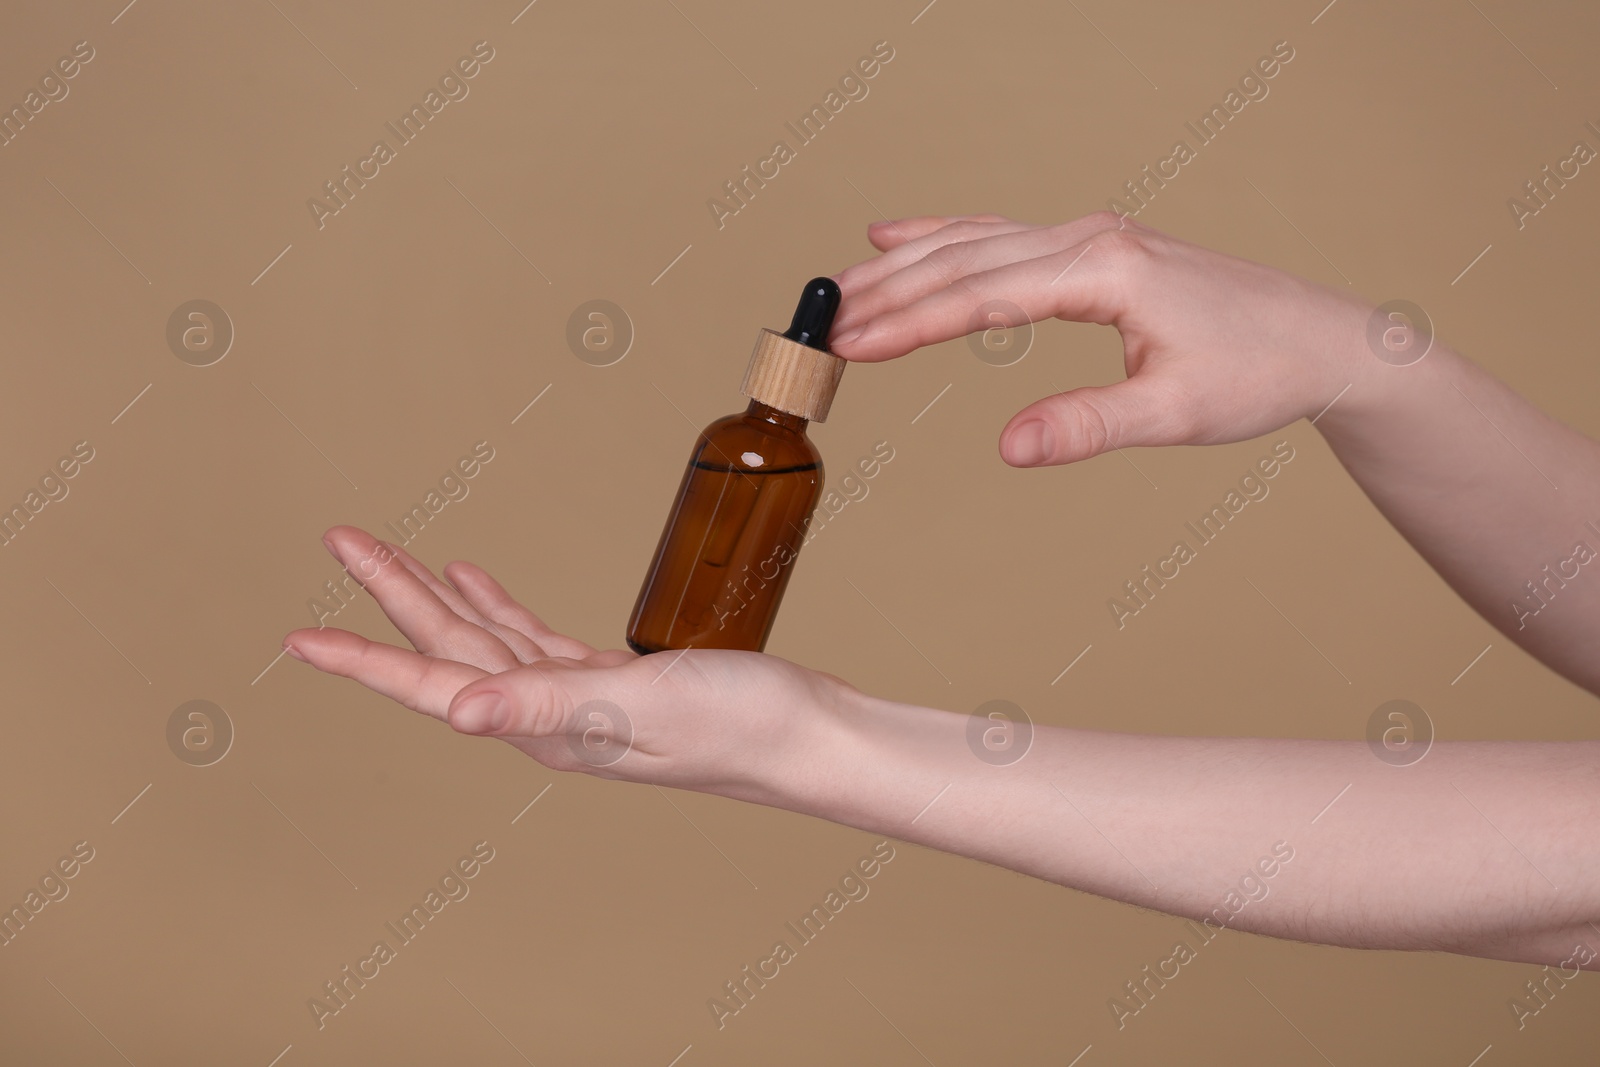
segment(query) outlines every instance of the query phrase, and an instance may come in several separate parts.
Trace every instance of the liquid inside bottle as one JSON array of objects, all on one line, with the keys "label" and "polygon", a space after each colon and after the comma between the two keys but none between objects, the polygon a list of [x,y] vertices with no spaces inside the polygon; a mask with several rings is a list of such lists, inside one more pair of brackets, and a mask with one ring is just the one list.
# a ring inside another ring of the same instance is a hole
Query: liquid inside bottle
[{"label": "liquid inside bottle", "polygon": [[822,458],[805,433],[806,420],[753,400],[745,412],[713,422],[697,442],[628,627],[627,644],[641,654],[685,648],[763,649],[824,482]]},{"label": "liquid inside bottle", "polygon": [[626,643],[640,655],[688,647],[762,651],[822,489],[824,472],[820,454],[805,433],[809,422],[825,420],[846,362],[824,348],[842,294],[833,280],[820,276],[806,283],[787,332],[760,331],[741,390],[751,401],[746,411],[711,423],[697,441],[630,619]]}]

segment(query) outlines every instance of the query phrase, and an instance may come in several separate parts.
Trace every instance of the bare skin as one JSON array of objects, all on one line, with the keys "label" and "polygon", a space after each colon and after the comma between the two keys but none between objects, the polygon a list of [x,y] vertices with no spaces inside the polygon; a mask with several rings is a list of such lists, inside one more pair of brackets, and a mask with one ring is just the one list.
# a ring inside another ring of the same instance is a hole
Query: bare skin
[{"label": "bare skin", "polygon": [[[1589,841],[1600,814],[1600,742],[1438,742],[1419,764],[1392,768],[1358,742],[1162,737],[1038,727],[1024,759],[1000,768],[977,759],[966,743],[968,716],[870,697],[838,678],[767,655],[702,649],[640,657],[624,650],[600,651],[545,624],[475,565],[453,562],[440,580],[407,554],[349,526],[331,529],[327,546],[370,591],[415,651],[332,629],[294,630],[284,642],[292,654],[471,734],[500,737],[551,768],[706,792],[805,813],[973,858],[1118,900],[1202,920],[1281,842],[1295,853],[1271,878],[1271,894],[1232,913],[1225,925],[1285,938],[1354,947],[1434,950],[1600,970],[1600,851]],[[1544,585],[1544,606],[1523,587],[1585,540],[1599,545],[1600,446],[1546,416],[1494,378],[1437,342],[1422,361],[1401,368],[1374,358],[1365,338],[1372,307],[1357,298],[1103,214],[1042,228],[994,216],[903,219],[868,229],[879,254],[838,274],[845,298],[830,347],[852,361],[876,362],[967,333],[981,304],[1004,298],[1034,320],[1056,317],[1117,327],[1125,341],[1127,381],[1045,397],[1016,415],[1001,433],[1001,456],[1017,467],[1075,462],[1119,446],[1244,441],[1309,416],[1374,503],[1470,605],[1555,671],[1600,692],[1600,572]]]}]

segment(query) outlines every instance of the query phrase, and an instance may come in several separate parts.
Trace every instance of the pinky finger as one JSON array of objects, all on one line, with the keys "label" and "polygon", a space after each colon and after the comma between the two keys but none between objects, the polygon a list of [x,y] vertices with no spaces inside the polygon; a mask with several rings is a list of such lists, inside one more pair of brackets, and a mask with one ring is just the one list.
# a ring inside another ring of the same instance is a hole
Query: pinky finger
[{"label": "pinky finger", "polygon": [[489,675],[486,671],[455,661],[427,656],[414,651],[372,641],[351,632],[331,628],[295,630],[285,637],[285,647],[294,655],[321,671],[350,679],[415,711],[444,720],[452,699],[462,687]]}]

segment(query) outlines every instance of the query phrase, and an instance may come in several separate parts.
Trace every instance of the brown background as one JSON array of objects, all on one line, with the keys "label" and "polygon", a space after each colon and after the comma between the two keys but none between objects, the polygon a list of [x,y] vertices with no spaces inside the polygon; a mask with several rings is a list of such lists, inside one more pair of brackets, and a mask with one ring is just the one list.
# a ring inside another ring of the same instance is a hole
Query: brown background
[{"label": "brown background", "polygon": [[[1187,933],[1181,922],[907,845],[859,902],[720,1033],[704,1005],[878,839],[816,820],[701,796],[553,774],[504,745],[465,738],[350,684],[273,657],[336,568],[317,541],[327,525],[395,520],[479,439],[497,455],[411,546],[428,564],[473,558],[559,627],[616,646],[695,428],[743,405],[736,388],[757,327],[783,325],[800,282],[863,258],[874,217],[991,210],[1044,223],[1094,211],[1284,38],[1297,56],[1140,218],[1186,238],[1429,311],[1440,334],[1568,423],[1600,430],[1592,307],[1600,177],[1585,172],[1519,233],[1504,202],[1599,120],[1593,5],[1436,0],[1397,10],[1365,0],[1177,5],[935,3],[763,5],[675,2],[313,5],[110,0],[10,7],[0,18],[0,102],[10,105],[80,39],[97,55],[0,157],[3,500],[17,499],[77,440],[97,456],[0,556],[6,618],[6,742],[0,750],[0,897],[9,905],[80,839],[97,855],[0,957],[7,1062],[258,1064],[608,1062],[1072,1063],[1214,1062],[1468,1064],[1553,1063],[1596,1053],[1594,977],[1584,974],[1519,1033],[1506,1003],[1538,968],[1444,956],[1346,951],[1225,933],[1119,1033],[1106,1001]],[[818,442],[838,473],[885,438],[897,456],[806,551],[769,650],[893,698],[968,712],[993,697],[1017,701],[1039,722],[1148,732],[1358,738],[1383,700],[1418,701],[1442,738],[1596,737],[1595,699],[1543,670],[1462,605],[1375,511],[1304,422],[1256,443],[1114,454],[1065,469],[1012,471],[996,455],[997,430],[1028,400],[1122,374],[1114,331],[1050,322],[1016,366],[986,366],[959,339],[887,365],[852,368]],[[1298,451],[1265,500],[1120,633],[1105,602],[1281,437]],[[305,1004],[478,839],[498,850],[471,889],[319,1033]],[[719,232],[704,204],[881,39],[897,55],[827,130]],[[480,39],[497,55],[428,129],[319,232],[305,204]],[[567,350],[567,316],[594,297],[625,307],[638,336],[620,364],[596,369]],[[238,334],[226,359],[196,369],[167,349],[167,316],[196,297],[222,305]],[[223,706],[237,734],[222,762],[194,768],[167,749],[172,709],[197,697]],[[394,633],[367,601],[337,619],[371,636]]]}]

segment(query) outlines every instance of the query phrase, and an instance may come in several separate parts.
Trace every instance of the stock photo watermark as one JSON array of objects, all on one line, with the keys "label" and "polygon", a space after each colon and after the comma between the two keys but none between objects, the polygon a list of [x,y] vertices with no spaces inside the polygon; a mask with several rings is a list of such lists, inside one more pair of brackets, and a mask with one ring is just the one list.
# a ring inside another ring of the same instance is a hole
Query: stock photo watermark
[{"label": "stock photo watermark", "polygon": [[1581,972],[1582,967],[1596,958],[1596,951],[1583,942],[1576,942],[1571,956],[1562,961],[1556,970],[1549,965],[1543,967],[1537,981],[1530,979],[1525,982],[1526,999],[1520,996],[1509,998],[1507,1004],[1509,1010],[1517,1022],[1519,1031],[1525,1028],[1529,1019],[1537,1016],[1551,1003],[1568,982],[1576,979]]},{"label": "stock photo watermark", "polygon": [[967,332],[967,346],[979,360],[991,366],[1006,367],[1020,362],[1031,349],[1035,334],[1033,323],[1019,305],[1004,299],[993,299],[980,304],[969,318]]},{"label": "stock photo watermark", "polygon": [[728,1020],[748,1008],[758,993],[782,973],[782,968],[797,959],[799,950],[813,941],[852,903],[863,901],[871,891],[868,882],[879,875],[883,867],[895,859],[895,848],[886,840],[875,844],[870,853],[858,859],[811,909],[797,920],[784,922],[784,928],[794,941],[792,946],[787,938],[775,941],[769,953],[754,964],[745,964],[735,977],[723,983],[724,996],[708,998],[707,1008],[718,1030],[724,1029]]},{"label": "stock photo watermark", "polygon": [[[895,450],[886,439],[875,443],[871,453],[858,459],[854,467],[839,480],[836,486],[825,489],[805,524],[805,538],[800,547],[810,542],[851,504],[865,500],[872,490],[869,484],[895,456]],[[726,578],[711,609],[717,619],[718,629],[726,628],[729,619],[737,617],[759,593],[783,573],[783,569],[797,558],[799,549],[781,541],[767,557],[754,565],[746,564],[736,573]]]},{"label": "stock photo watermark", "polygon": [[631,751],[634,735],[632,720],[619,705],[605,699],[594,699],[579,705],[575,711],[582,732],[567,735],[568,749],[575,758],[591,767],[603,768],[614,765]]},{"label": "stock photo watermark", "polygon": [[1426,356],[1431,349],[1434,338],[1432,321],[1424,309],[1412,302],[1404,300],[1391,300],[1377,307],[1369,318],[1366,333],[1368,347],[1378,359],[1393,366],[1401,367],[1413,365]]},{"label": "stock photo watermark", "polygon": [[743,167],[738,176],[723,183],[723,193],[707,199],[706,205],[717,230],[723,230],[728,219],[739,214],[755,199],[757,192],[780,175],[783,168],[798,158],[798,150],[810,143],[851,103],[864,101],[870,93],[870,83],[896,55],[888,40],[880,40],[873,45],[871,53],[862,57],[837,80],[837,89],[831,89],[796,121],[786,121],[783,127],[794,136],[795,146],[791,147],[787,140],[776,140],[766,157]]},{"label": "stock photo watermark", "polygon": [[230,751],[234,736],[233,723],[225,710],[213,702],[196,698],[180,705],[169,716],[166,728],[166,736],[169,749],[179,760],[191,766],[206,767],[221,761]]},{"label": "stock photo watermark", "polygon": [[[1271,894],[1270,883],[1295,856],[1295,850],[1283,839],[1271,846],[1270,854],[1262,857],[1227,891],[1221,902],[1202,919],[1199,926],[1188,920],[1184,923],[1198,936],[1198,948],[1204,948],[1235,918],[1251,904],[1263,901]],[[1128,1020],[1148,1008],[1158,992],[1182,973],[1182,968],[1198,958],[1198,950],[1182,939],[1174,944],[1170,954],[1153,965],[1147,964],[1140,971],[1141,976],[1124,983],[1125,996],[1108,998],[1107,1005],[1119,1031],[1125,1028]]]},{"label": "stock photo watermark", "polygon": [[567,320],[565,334],[568,350],[581,361],[594,367],[608,367],[621,361],[630,351],[634,338],[634,329],[630,316],[623,308],[611,301],[603,299],[593,299],[576,307]]},{"label": "stock photo watermark", "polygon": [[29,889],[20,902],[0,914],[0,947],[8,947],[31,923],[35,922],[48,905],[64,901],[70,893],[69,882],[81,872],[82,867],[94,859],[96,851],[86,839],[74,844],[70,853],[61,857],[38,881],[38,887]]},{"label": "stock photo watermark", "polygon": [[1366,727],[1366,740],[1370,749],[1379,760],[1392,766],[1403,767],[1417,763],[1429,752],[1434,738],[1434,729],[1431,718],[1423,708],[1413,702],[1402,699],[1393,699],[1379,706],[1370,714]]},{"label": "stock photo watermark", "polygon": [[1264,501],[1270,493],[1270,481],[1281,473],[1283,467],[1295,458],[1295,449],[1285,440],[1275,444],[1271,453],[1259,459],[1238,481],[1238,489],[1229,489],[1220,502],[1197,520],[1185,523],[1185,528],[1196,542],[1192,548],[1187,537],[1175,542],[1168,555],[1142,568],[1142,576],[1124,582],[1124,595],[1108,598],[1107,607],[1118,630],[1124,629],[1128,619],[1138,615],[1152,604],[1157,593],[1182,573],[1182,568],[1199,558],[1199,550],[1214,541],[1251,503]]},{"label": "stock photo watermark", "polygon": [[473,845],[469,854],[460,858],[438,879],[436,887],[431,885],[422,899],[397,919],[385,922],[384,927],[395,943],[391,946],[388,938],[375,941],[368,955],[357,960],[354,965],[346,964],[334,978],[324,982],[322,993],[308,998],[307,1006],[319,1031],[324,1029],[328,1019],[343,1012],[367,984],[380,976],[383,967],[397,959],[399,950],[414,941],[450,904],[464,901],[472,891],[469,883],[497,854],[487,840],[481,840]]},{"label": "stock photo watermark", "polygon": [[[1597,153],[1586,141],[1577,140],[1567,156],[1558,160],[1553,168],[1546,163],[1537,177],[1524,182],[1524,197],[1513,196],[1507,199],[1507,208],[1518,231],[1525,229],[1529,219],[1537,216],[1554,201],[1558,192],[1566,187],[1567,183],[1579,177],[1583,167],[1596,158]],[[1600,138],[1600,129],[1592,119],[1584,122],[1587,130]]]},{"label": "stock photo watermark", "polygon": [[472,452],[459,458],[452,468],[447,469],[438,479],[437,488],[430,488],[424,495],[420,504],[414,504],[399,520],[398,526],[392,521],[386,521],[385,526],[396,538],[402,546],[410,544],[449,504],[464,501],[471,492],[470,483],[497,454],[489,440],[481,440],[473,445]]},{"label": "stock photo watermark", "polygon": [[438,79],[438,88],[429,88],[420,103],[414,103],[398,120],[385,122],[385,129],[395,140],[394,146],[382,138],[374,142],[368,155],[352,165],[346,164],[335,179],[324,182],[325,198],[316,196],[307,199],[306,204],[318,231],[324,230],[328,219],[341,213],[367,184],[382,174],[382,168],[398,158],[398,150],[409,144],[451,103],[465,100],[471,92],[470,82],[497,54],[486,40],[474,44],[470,55],[462,57]]},{"label": "stock photo watermark", "polygon": [[1272,45],[1271,52],[1260,57],[1238,81],[1236,89],[1231,88],[1222,99],[1199,118],[1197,126],[1192,120],[1183,124],[1195,141],[1193,147],[1186,138],[1174,142],[1169,154],[1152,165],[1146,164],[1135,178],[1124,183],[1123,193],[1131,204],[1113,195],[1107,202],[1107,207],[1121,217],[1136,216],[1154,200],[1158,192],[1182,173],[1182,168],[1199,157],[1199,150],[1214,141],[1251,103],[1265,100],[1270,92],[1269,81],[1281,73],[1282,67],[1294,59],[1296,52],[1286,39]]},{"label": "stock photo watermark", "polygon": [[380,541],[372,553],[356,562],[357,574],[352,574],[348,565],[342,569],[343,578],[323,582],[327,599],[308,598],[307,605],[319,629],[324,627],[327,621],[355,602],[365,583],[377,575],[381,567],[398,560],[398,556],[386,545]]},{"label": "stock photo watermark", "polygon": [[63,456],[37,480],[37,488],[29,488],[18,502],[0,512],[0,547],[9,546],[44,510],[49,504],[62,502],[69,496],[71,489],[70,483],[95,456],[95,450],[87,439],[73,444],[70,454]]},{"label": "stock photo watermark", "polygon": [[842,476],[836,488],[825,488],[807,524],[805,545],[809,543],[844,511],[849,504],[864,501],[872,489],[869,484],[896,455],[895,449],[886,439],[874,443],[870,453],[859,458],[851,471]]},{"label": "stock photo watermark", "polygon": [[970,717],[965,731],[968,748],[979,760],[992,766],[1009,766],[1021,760],[1030,751],[1034,733],[1034,727],[1028,714],[1016,703],[1002,699],[993,699],[979,706]]},{"label": "stock photo watermark", "polygon": [[[1545,563],[1538,577],[1525,581],[1522,595],[1509,601],[1517,619],[1519,631],[1526,628],[1528,621],[1541,613],[1569,583],[1581,577],[1585,566],[1596,558],[1596,551],[1584,540],[1578,540],[1565,558],[1558,555],[1554,563]],[[1600,532],[1592,521],[1584,523],[1591,531]]]},{"label": "stock photo watermark", "polygon": [[63,102],[71,92],[69,82],[81,72],[83,66],[94,60],[96,52],[88,40],[82,40],[73,45],[72,52],[59,58],[38,80],[36,88],[30,88],[18,104],[14,104],[0,114],[0,147],[6,147],[37,121],[50,104]]},{"label": "stock photo watermark", "polygon": [[[470,453],[462,456],[439,477],[436,488],[432,488],[400,518],[398,527],[392,519],[384,524],[401,546],[408,545],[453,502],[458,503],[466,499],[471,491],[470,483],[495,456],[495,449],[488,440],[476,442]],[[319,629],[358,599],[358,592],[380,572],[378,568],[398,558],[381,542],[371,555],[358,562],[358,574],[352,575],[347,565],[341,577],[324,581],[325,600],[314,596],[307,599],[306,605]]]},{"label": "stock photo watermark", "polygon": [[214,302],[196,298],[179,305],[169,316],[166,328],[166,338],[169,349],[177,358],[192,366],[205,367],[217,363],[229,353],[234,339],[233,323],[226,311]]}]

